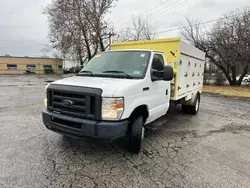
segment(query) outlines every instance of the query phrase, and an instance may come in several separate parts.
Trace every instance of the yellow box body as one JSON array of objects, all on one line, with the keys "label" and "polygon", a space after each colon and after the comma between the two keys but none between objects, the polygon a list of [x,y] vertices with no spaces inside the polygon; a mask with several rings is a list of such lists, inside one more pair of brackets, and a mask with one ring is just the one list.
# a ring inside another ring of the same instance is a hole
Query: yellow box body
[{"label": "yellow box body", "polygon": [[[159,39],[155,40],[135,41],[123,42],[115,43],[111,44],[110,49],[111,51],[115,50],[136,49],[154,50],[163,52],[167,61],[167,63],[173,67],[175,75],[174,79],[171,85],[171,100],[177,100],[181,99],[185,97],[187,101],[195,92],[199,91],[201,92],[203,84],[203,80],[205,61],[205,54],[193,46],[187,43],[179,38],[171,38],[169,39]],[[193,88],[183,88],[187,85],[193,85]],[[186,74],[190,75],[196,73],[195,76],[189,76],[185,78]]]}]

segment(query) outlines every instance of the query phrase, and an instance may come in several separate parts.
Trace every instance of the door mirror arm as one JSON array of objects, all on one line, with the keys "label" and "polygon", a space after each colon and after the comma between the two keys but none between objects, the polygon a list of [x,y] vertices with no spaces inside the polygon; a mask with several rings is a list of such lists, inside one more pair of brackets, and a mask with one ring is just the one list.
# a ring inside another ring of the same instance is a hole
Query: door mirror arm
[{"label": "door mirror arm", "polygon": [[151,69],[151,79],[154,83],[154,81],[158,81],[163,80],[163,76],[164,72],[162,69],[162,71],[154,70],[156,69]]}]

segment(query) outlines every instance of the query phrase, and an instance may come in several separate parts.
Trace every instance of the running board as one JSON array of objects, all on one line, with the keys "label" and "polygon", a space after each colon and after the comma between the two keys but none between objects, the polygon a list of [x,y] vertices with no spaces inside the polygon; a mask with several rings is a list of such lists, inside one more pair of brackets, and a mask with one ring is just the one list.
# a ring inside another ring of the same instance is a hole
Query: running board
[{"label": "running board", "polygon": [[167,122],[166,118],[167,117],[163,116],[162,117],[153,122],[146,125],[145,124],[145,129],[154,131],[158,129],[160,127],[165,123]]}]

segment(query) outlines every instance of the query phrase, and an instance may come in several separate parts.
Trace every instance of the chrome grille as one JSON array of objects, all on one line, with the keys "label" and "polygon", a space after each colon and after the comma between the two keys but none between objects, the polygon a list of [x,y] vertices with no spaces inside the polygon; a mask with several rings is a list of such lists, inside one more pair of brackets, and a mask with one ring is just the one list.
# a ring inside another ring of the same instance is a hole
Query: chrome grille
[{"label": "chrome grille", "polygon": [[[47,92],[48,104],[48,110],[57,113],[75,117],[83,118],[96,119],[100,118],[100,113],[101,97],[98,93],[98,96],[95,92],[93,93],[86,93],[83,88],[79,88],[71,86],[58,86],[61,88],[54,88],[52,87],[48,88]],[[86,89],[89,90],[89,88]],[[94,91],[96,90],[95,88]]]}]

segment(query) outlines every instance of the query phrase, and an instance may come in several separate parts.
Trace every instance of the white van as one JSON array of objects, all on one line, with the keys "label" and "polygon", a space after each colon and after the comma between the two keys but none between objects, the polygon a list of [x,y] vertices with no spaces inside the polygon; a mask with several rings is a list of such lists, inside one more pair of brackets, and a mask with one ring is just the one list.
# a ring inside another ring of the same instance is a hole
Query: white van
[{"label": "white van", "polygon": [[83,137],[89,137],[109,139],[115,139],[127,135],[129,136],[130,150],[135,153],[139,153],[144,133],[144,128],[167,113],[171,100],[181,104],[184,113],[197,114],[199,110],[201,89],[202,91],[205,54],[192,46],[178,39],[166,39],[162,40],[131,42],[115,44],[111,45],[111,51],[98,54],[86,65],[78,75],[51,83],[46,89],[47,93],[45,102],[47,107],[43,112],[43,121],[47,128],[51,130],[62,134]]}]

